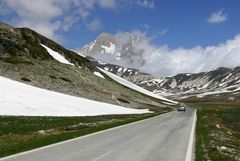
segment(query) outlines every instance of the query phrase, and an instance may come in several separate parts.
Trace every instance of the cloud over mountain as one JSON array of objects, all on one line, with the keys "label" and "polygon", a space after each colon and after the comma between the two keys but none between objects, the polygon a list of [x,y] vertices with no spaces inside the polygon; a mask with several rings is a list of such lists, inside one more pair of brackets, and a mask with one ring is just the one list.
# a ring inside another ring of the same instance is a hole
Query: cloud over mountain
[{"label": "cloud over mountain", "polygon": [[[187,73],[185,72],[194,73],[204,71],[208,71],[218,67],[234,67],[240,65],[240,35],[235,36],[234,38],[223,43],[219,44],[215,46],[208,46],[204,47],[198,46],[191,48],[180,48],[172,49],[167,46],[156,46],[151,43],[151,37],[149,37],[145,34],[139,31],[134,31],[132,32],[121,32],[114,35],[109,34],[108,37],[104,37],[98,38],[90,44],[90,48],[94,50],[94,54],[91,54],[91,51],[85,50],[85,54],[89,54],[89,55],[106,62],[136,68],[141,70],[141,71],[157,75],[170,75],[180,73]],[[103,49],[107,47],[114,46],[114,51],[111,50],[111,54]],[[85,48],[89,48],[88,44]],[[102,48],[103,44],[104,48]],[[99,46],[96,48],[94,47]]]},{"label": "cloud over mountain", "polygon": [[232,39],[225,42],[216,46],[209,46],[205,47],[197,46],[193,48],[188,49],[184,48],[171,49],[166,46],[155,47],[155,51],[148,53],[148,50],[152,51],[153,45],[149,44],[145,47],[146,53],[145,57],[146,63],[139,68],[145,71],[156,74],[165,75],[169,75],[173,74],[191,72],[195,73],[198,72],[211,70],[218,67],[234,67],[240,65],[240,35],[238,35]]}]

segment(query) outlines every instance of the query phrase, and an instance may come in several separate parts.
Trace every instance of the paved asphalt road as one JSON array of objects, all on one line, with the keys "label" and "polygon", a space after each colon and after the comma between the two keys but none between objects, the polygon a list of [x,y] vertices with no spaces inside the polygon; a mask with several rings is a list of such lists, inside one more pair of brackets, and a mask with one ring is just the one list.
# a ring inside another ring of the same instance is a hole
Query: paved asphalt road
[{"label": "paved asphalt road", "polygon": [[194,109],[188,108],[186,112],[179,112],[175,111],[166,114],[142,121],[117,128],[112,129],[64,142],[58,144],[19,154],[9,157],[0,159],[0,161],[185,161],[186,154],[195,113]]}]

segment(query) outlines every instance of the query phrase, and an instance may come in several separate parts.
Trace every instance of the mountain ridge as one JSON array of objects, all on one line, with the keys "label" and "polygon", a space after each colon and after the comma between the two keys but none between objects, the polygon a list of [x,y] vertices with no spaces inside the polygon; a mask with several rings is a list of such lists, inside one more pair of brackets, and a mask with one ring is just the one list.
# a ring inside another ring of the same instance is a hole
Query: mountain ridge
[{"label": "mountain ridge", "polygon": [[[161,77],[155,76],[142,72],[137,69],[127,67],[123,65],[119,65],[122,59],[129,59],[129,64],[131,64],[132,59],[131,54],[136,55],[141,55],[141,53],[135,54],[131,52],[138,52],[134,50],[134,40],[137,41],[138,37],[135,37],[129,33],[127,34],[129,37],[123,46],[118,39],[117,34],[115,35],[107,33],[102,33],[94,40],[88,44],[83,47],[80,53],[85,54],[89,60],[99,67],[115,74],[122,77],[127,80],[150,91],[163,96],[171,97],[175,95],[180,98],[186,95],[192,95],[196,96],[200,94],[205,92],[222,91],[232,92],[240,86],[239,83],[240,75],[239,77],[240,66],[233,69],[222,67],[209,71],[197,73],[181,73],[171,76]],[[100,57],[114,57],[114,62],[117,64],[111,63],[108,61],[104,62]],[[115,52],[110,52],[111,50],[107,50],[102,46],[107,46],[108,48],[115,47]],[[126,50],[129,46],[130,48]],[[117,55],[118,52],[121,53]],[[136,57],[136,62],[138,59]],[[120,48],[119,51],[117,48]],[[227,89],[231,88],[232,90]],[[140,65],[142,64],[140,61]]]}]

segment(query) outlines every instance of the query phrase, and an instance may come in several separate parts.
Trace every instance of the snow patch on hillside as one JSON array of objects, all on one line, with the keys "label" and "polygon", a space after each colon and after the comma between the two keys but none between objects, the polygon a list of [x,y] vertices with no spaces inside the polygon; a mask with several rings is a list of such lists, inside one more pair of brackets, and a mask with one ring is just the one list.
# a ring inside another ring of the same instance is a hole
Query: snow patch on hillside
[{"label": "snow patch on hillside", "polygon": [[0,111],[0,115],[12,115],[17,116],[21,115],[26,116],[91,116],[95,115],[118,114],[136,114],[147,113],[150,111],[147,109],[133,109],[105,103],[95,101],[73,96],[68,95],[47,90],[35,87],[22,83],[0,76],[0,105],[1,109]]},{"label": "snow patch on hillside", "polygon": [[178,102],[167,99],[161,96],[155,94],[140,87],[120,77],[114,74],[104,70],[105,69],[97,68],[100,70],[110,77],[114,80],[123,85],[134,90],[142,93],[151,97],[159,99],[165,102],[168,102],[168,104],[172,104],[173,105],[178,104]]},{"label": "snow patch on hillside", "polygon": [[[208,95],[214,95],[218,94],[229,93],[238,92],[240,89],[240,87],[238,86],[232,85],[234,86],[231,86],[227,88],[214,91],[205,92],[201,94],[198,94],[197,97],[200,98],[201,98]],[[231,88],[236,88],[233,90],[228,90]]]},{"label": "snow patch on hillside", "polygon": [[173,79],[172,83],[169,85],[172,89],[176,87],[177,85],[177,83],[175,79]]},{"label": "snow patch on hillside", "polygon": [[[85,55],[80,52],[76,52],[77,54],[83,57],[87,57]],[[74,50],[73,52],[75,52]]]},{"label": "snow patch on hillside", "polygon": [[102,45],[101,46],[104,50],[105,48],[105,53],[108,53],[115,54],[115,45],[114,44],[110,42],[110,47]]},{"label": "snow patch on hillside", "polygon": [[118,72],[121,72],[122,70],[121,66],[119,69],[118,67]]},{"label": "snow patch on hillside", "polygon": [[95,40],[90,44],[88,52],[89,50],[90,52],[93,48],[96,42],[96,40]]},{"label": "snow patch on hillside", "polygon": [[75,65],[69,62],[69,61],[64,58],[66,57],[64,57],[60,54],[58,52],[54,51],[48,47],[42,44],[39,44],[43,47],[44,47],[53,58],[58,61],[65,64],[69,64],[74,66]]},{"label": "snow patch on hillside", "polygon": [[105,79],[103,75],[100,73],[95,71],[94,74],[95,75],[101,78]]}]

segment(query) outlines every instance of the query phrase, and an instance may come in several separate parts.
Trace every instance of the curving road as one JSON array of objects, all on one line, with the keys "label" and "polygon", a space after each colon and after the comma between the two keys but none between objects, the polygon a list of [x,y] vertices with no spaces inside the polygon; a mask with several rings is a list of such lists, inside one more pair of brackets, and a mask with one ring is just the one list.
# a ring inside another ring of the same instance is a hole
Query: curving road
[{"label": "curving road", "polygon": [[56,144],[26,152],[0,159],[0,161],[183,161],[188,160],[186,157],[187,149],[192,149],[193,147],[188,148],[189,140],[195,118],[195,110],[188,107],[186,112],[178,112],[176,111],[165,114],[149,119],[130,124],[96,133],[74,139]]}]

